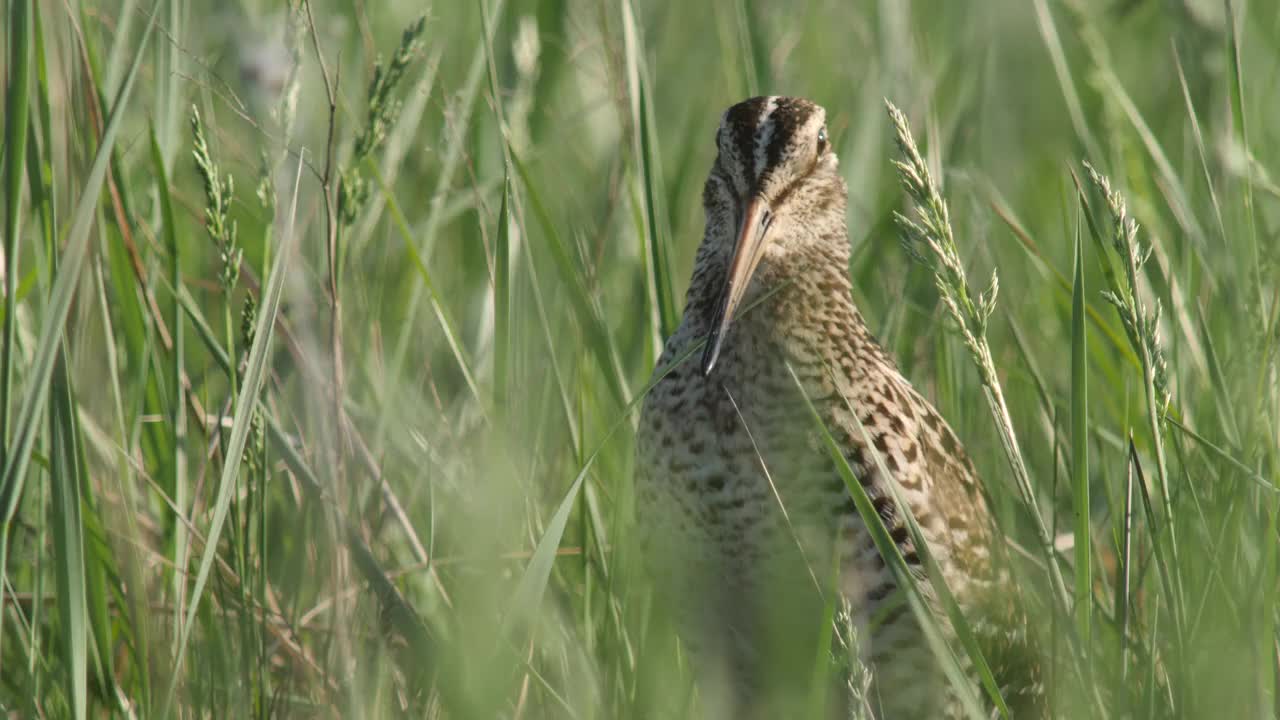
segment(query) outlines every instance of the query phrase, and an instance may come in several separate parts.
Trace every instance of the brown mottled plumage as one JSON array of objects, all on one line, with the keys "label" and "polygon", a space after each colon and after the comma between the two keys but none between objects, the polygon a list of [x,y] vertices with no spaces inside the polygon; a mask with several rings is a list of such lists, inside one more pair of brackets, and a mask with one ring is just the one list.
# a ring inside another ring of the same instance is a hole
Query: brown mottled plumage
[{"label": "brown mottled plumage", "polygon": [[[818,443],[813,423],[787,365],[792,366],[914,571],[923,575],[921,561],[859,427],[860,422],[908,503],[961,607],[972,607],[991,585],[989,514],[972,465],[945,420],[908,382],[869,332],[851,297],[845,184],[826,138],[824,109],[804,99],[758,96],[726,111],[716,135],[718,154],[705,186],[706,233],[697,255],[681,326],[666,342],[658,373],[706,339],[705,352],[677,365],[658,381],[646,399],[638,428],[638,509],[647,540],[647,557],[702,674],[709,704],[733,716],[795,716],[796,689],[809,679],[826,588],[835,586],[860,625],[863,653],[874,674],[872,705],[880,718],[936,717],[947,703],[944,679],[827,453]],[[795,678],[778,677],[784,652],[795,654]]]}]

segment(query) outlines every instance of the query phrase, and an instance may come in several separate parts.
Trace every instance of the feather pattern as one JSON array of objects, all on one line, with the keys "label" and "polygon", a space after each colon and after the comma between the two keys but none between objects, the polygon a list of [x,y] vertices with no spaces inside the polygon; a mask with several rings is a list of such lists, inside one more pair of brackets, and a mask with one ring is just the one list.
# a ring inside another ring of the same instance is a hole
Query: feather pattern
[{"label": "feather pattern", "polygon": [[[723,332],[721,353],[709,373],[689,361],[672,369],[653,387],[644,403],[638,430],[638,513],[646,541],[646,558],[705,676],[725,681],[724,708],[733,716],[770,714],[761,709],[781,681],[765,676],[763,658],[812,642],[824,593],[838,591],[863,635],[862,652],[873,673],[871,700],[881,718],[938,716],[947,704],[944,681],[830,458],[821,446],[789,366],[826,423],[912,569],[923,579],[923,568],[888,483],[896,482],[961,606],[975,606],[993,587],[990,516],[975,472],[956,435],[929,402],[913,388],[869,331],[852,299],[845,209],[847,190],[834,153],[825,147],[825,112],[801,98],[753,98],[726,111],[717,135],[719,154],[703,190],[708,228],[698,252],[681,324],[665,345],[658,367],[665,368],[714,332]],[[765,244],[732,324],[718,329],[744,226],[743,214],[752,202],[765,203],[770,213]],[[881,477],[872,448],[892,477]],[[983,624],[999,634],[1000,622]]]}]

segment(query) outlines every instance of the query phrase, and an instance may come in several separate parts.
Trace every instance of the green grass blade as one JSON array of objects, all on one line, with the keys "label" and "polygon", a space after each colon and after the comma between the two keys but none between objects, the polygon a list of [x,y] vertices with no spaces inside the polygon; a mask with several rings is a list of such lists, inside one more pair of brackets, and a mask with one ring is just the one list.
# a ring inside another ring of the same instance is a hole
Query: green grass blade
[{"label": "green grass blade", "polygon": [[737,45],[739,53],[739,60],[746,83],[746,89],[749,96],[761,95],[762,85],[761,69],[757,61],[758,55],[754,47],[755,34],[752,27],[753,21],[750,12],[744,0],[736,0],[733,4],[734,21],[737,34]]},{"label": "green grass blade", "polygon": [[501,412],[508,402],[509,364],[513,345],[511,319],[512,306],[511,283],[511,258],[512,250],[510,240],[509,177],[504,174],[501,203],[498,218],[498,232],[494,250],[495,254],[493,292],[494,316],[494,390],[493,406]]},{"label": "green grass blade", "polygon": [[1256,285],[1255,290],[1261,302],[1266,302],[1262,297],[1264,287],[1262,279],[1254,195],[1254,172],[1250,149],[1250,141],[1245,110],[1244,83],[1238,20],[1232,0],[1224,0],[1228,37],[1229,67],[1230,71],[1229,94],[1233,128],[1242,146],[1245,157],[1245,184],[1243,200],[1244,209],[1248,223],[1250,244],[1254,268],[1253,279]]},{"label": "green grass blade", "polygon": [[83,469],[75,450],[75,409],[67,383],[63,355],[55,359],[57,367],[53,381],[54,408],[49,421],[53,448],[50,460],[54,523],[53,527],[55,571],[62,645],[66,666],[67,697],[73,718],[83,720],[88,714],[89,611],[87,594],[81,490]]},{"label": "green grass blade", "polygon": [[[1130,438],[1126,469],[1125,488],[1122,514],[1119,519],[1121,523],[1120,533],[1119,554],[1114,585],[1116,594],[1114,612],[1118,625],[1119,656],[1120,672],[1117,677],[1121,686],[1128,673],[1131,595],[1134,497],[1135,467],[1134,460],[1136,454],[1133,449],[1132,438]],[[1117,691],[1117,697],[1123,696]]]},{"label": "green grass blade", "polygon": [[[1083,249],[1078,225],[1074,245],[1071,332],[1071,467],[1075,514],[1074,558],[1075,564],[1075,612],[1078,634],[1086,650],[1091,644],[1092,589],[1090,519],[1090,490],[1089,485],[1087,380],[1088,372]],[[1083,653],[1087,674],[1090,652]]]},{"label": "green grass blade", "polygon": [[518,622],[531,616],[538,610],[549,579],[558,549],[570,515],[589,470],[599,455],[603,446],[621,424],[615,424],[602,443],[602,447],[597,449],[589,456],[555,512],[550,519],[513,593],[513,600],[502,621],[503,634],[510,631]]},{"label": "green grass blade", "polygon": [[[175,291],[171,311],[171,330],[174,344],[173,353],[171,417],[173,438],[173,476],[170,490],[174,502],[180,513],[186,513],[189,502],[186,447],[187,435],[186,391],[182,380],[185,367],[185,325],[178,296]],[[152,169],[161,215],[161,233],[170,254],[170,281],[174,288],[182,287],[181,266],[181,244],[177,238],[169,182],[163,153],[156,130],[153,125],[150,135]],[[185,573],[174,571],[171,583],[174,591],[173,614],[173,637],[175,644],[179,636],[185,607],[186,589]],[[173,540],[172,556],[175,569],[184,567],[188,556],[188,531],[186,523],[176,518],[171,525]]]},{"label": "green grass blade", "polygon": [[17,322],[18,245],[23,181],[23,164],[27,158],[30,86],[31,32],[32,26],[29,16],[32,0],[14,0],[9,7],[8,60],[8,84],[5,103],[4,190],[5,210],[4,243],[5,309],[3,333],[3,344],[0,348],[0,444],[6,448],[3,454],[5,464],[9,453],[10,414]]},{"label": "green grass blade", "polygon": [[617,431],[628,424],[630,414],[638,407],[649,390],[668,373],[694,355],[704,344],[700,341],[686,349],[666,367],[657,369],[649,383],[623,410],[606,431],[598,446],[586,459],[566,494],[548,523],[538,544],[516,587],[509,609],[503,620],[504,633],[512,629],[520,620],[527,619],[538,607],[545,590],[555,559],[555,552],[559,545],[571,511],[588,473],[610,440]]},{"label": "green grass blade", "polygon": [[[119,132],[130,96],[156,17],[153,12],[137,46],[127,74],[114,102],[73,216],[73,220],[59,264],[58,273],[43,320],[15,429],[15,434],[4,461],[3,475],[0,479],[0,511],[3,522],[0,533],[5,533],[16,509],[26,471],[49,396],[49,384],[66,320],[88,249],[89,234],[114,143]],[[0,563],[0,577],[5,568]]]},{"label": "green grass blade", "polygon": [[644,245],[646,279],[650,302],[656,305],[655,347],[660,347],[662,339],[673,333],[679,320],[673,289],[668,248],[670,234],[666,227],[665,214],[659,205],[664,195],[657,137],[653,129],[653,116],[647,68],[642,56],[643,44],[631,2],[624,0],[622,4],[624,45],[631,115],[631,125],[635,134],[632,145],[633,161],[639,173],[640,191],[639,233]]}]

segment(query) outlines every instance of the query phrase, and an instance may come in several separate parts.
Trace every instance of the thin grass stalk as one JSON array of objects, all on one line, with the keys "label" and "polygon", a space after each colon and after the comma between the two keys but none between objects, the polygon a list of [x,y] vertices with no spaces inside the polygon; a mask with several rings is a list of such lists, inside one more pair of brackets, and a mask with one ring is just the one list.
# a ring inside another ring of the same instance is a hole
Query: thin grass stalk
[{"label": "thin grass stalk", "polygon": [[5,162],[4,169],[5,223],[3,268],[5,300],[3,345],[0,349],[0,443],[5,449],[0,455],[0,463],[7,462],[11,400],[16,346],[17,311],[18,247],[23,179],[23,165],[27,157],[30,88],[31,28],[29,13],[32,0],[12,0],[9,8],[8,57],[8,84],[5,103]]},{"label": "thin grass stalk", "polygon": [[[178,296],[175,291],[171,307],[171,326],[174,344],[172,362],[172,394],[171,419],[173,435],[172,484],[170,491],[179,513],[185,513],[189,503],[189,484],[187,476],[187,428],[186,389],[183,381],[186,355],[184,323]],[[182,287],[181,266],[182,250],[176,232],[168,176],[158,134],[153,126],[150,135],[150,145],[153,177],[155,182],[160,214],[160,233],[169,252],[169,269],[170,281],[174,288]],[[185,605],[186,574],[177,570],[172,574],[173,606],[173,638],[175,649]],[[186,523],[176,517],[171,524],[173,564],[176,569],[184,567],[188,551],[188,531]]]},{"label": "thin grass stalk", "polygon": [[[27,181],[31,196],[30,201],[39,217],[41,234],[37,249],[50,259],[50,276],[56,274],[56,240],[58,236],[56,210],[56,190],[52,176],[53,131],[51,126],[48,75],[45,59],[44,31],[39,2],[31,5],[35,60],[37,129],[40,142],[27,142]],[[44,603],[36,603],[32,609],[27,636],[27,673],[31,677],[34,691],[27,707],[28,714],[34,716],[40,713],[38,703],[42,695],[40,664],[45,659],[42,636]],[[34,597],[43,597],[47,579],[45,568],[46,551],[48,547],[49,523],[41,521],[36,532],[35,557],[30,569],[34,584]],[[6,585],[12,591],[11,578],[6,572],[8,529],[0,523],[0,571],[0,595]],[[51,497],[50,483],[40,483],[34,507],[44,511],[50,507]],[[0,611],[0,646],[3,639],[3,613]],[[16,265],[6,265],[10,273],[17,275]],[[7,307],[6,317],[14,317],[15,310]],[[14,297],[17,293],[11,293],[6,297]],[[0,450],[0,464],[4,453]],[[5,436],[0,435],[0,445]]]},{"label": "thin grass stalk", "polygon": [[503,161],[503,180],[501,202],[498,218],[498,233],[494,249],[492,298],[494,317],[493,345],[494,353],[494,390],[492,406],[496,412],[508,417],[508,391],[512,342],[511,312],[512,308],[511,281],[511,263],[513,250],[510,233],[510,175],[511,161],[510,134],[498,79],[498,72],[492,44],[494,19],[490,18],[484,0],[476,0],[481,20],[481,42],[484,49],[491,104],[498,129]]},{"label": "thin grass stalk", "polygon": [[[1136,484],[1148,524],[1153,530],[1152,554],[1154,559],[1161,590],[1171,605],[1169,614],[1174,622],[1174,643],[1179,655],[1186,658],[1182,651],[1184,635],[1180,596],[1175,593],[1174,575],[1159,539],[1161,534],[1159,517],[1148,490],[1150,484],[1143,470],[1131,432],[1127,448],[1128,458],[1137,479]],[[1181,707],[1181,699],[1186,689],[1176,676],[1170,689],[1173,695],[1173,710]],[[1154,622],[1149,634],[1150,642],[1148,652],[1154,656],[1158,632],[1158,624]],[[1151,662],[1152,684],[1157,663]],[[1173,663],[1172,668],[1176,670],[1183,666]],[[1155,688],[1150,688],[1149,693],[1154,697]],[[1148,700],[1148,706],[1154,701]],[[1157,613],[1156,620],[1161,616]]]},{"label": "thin grass stalk", "polygon": [[737,36],[737,47],[742,70],[745,77],[747,95],[752,96],[760,95],[762,82],[758,66],[757,54],[754,49],[752,23],[750,13],[744,0],[735,0],[733,7],[734,24]]},{"label": "thin grass stalk", "polygon": [[412,62],[420,54],[422,34],[426,24],[426,15],[421,15],[403,30],[399,44],[388,62],[377,61],[367,92],[365,127],[356,138],[346,165],[337,170],[337,177],[333,178],[336,136],[336,81],[331,82],[315,25],[310,1],[305,6],[306,17],[329,104],[328,129],[322,185],[326,213],[328,284],[331,309],[329,328],[332,382],[333,446],[331,450],[333,479],[345,477],[346,451],[350,443],[348,423],[344,421],[344,404],[346,400],[346,353],[343,342],[344,308],[340,292],[346,262],[348,229],[355,224],[367,203],[370,189],[360,170],[363,163],[372,164],[372,156],[385,142],[388,130],[397,120],[402,103],[393,93]]},{"label": "thin grass stalk", "polygon": [[415,285],[415,295],[419,288],[425,288],[428,294],[428,300],[456,362],[466,385],[482,414],[488,415],[489,411],[481,392],[473,370],[473,364],[461,342],[455,323],[446,307],[423,257],[413,243],[413,234],[398,202],[378,174],[378,180],[383,190],[384,199],[394,227],[402,237],[410,260],[416,269],[421,280],[421,285]]},{"label": "thin grass stalk", "polygon": [[614,400],[621,406],[630,405],[632,397],[618,353],[598,306],[591,297],[564,240],[545,206],[529,171],[518,154],[513,152],[511,158],[517,175],[521,180],[538,224],[548,242],[556,270],[566,288],[575,317],[587,341],[587,346],[605,378]]},{"label": "thin grass stalk", "polygon": [[[1130,651],[1128,642],[1132,586],[1132,571],[1133,510],[1135,471],[1134,456],[1131,452],[1127,458],[1126,467],[1125,492],[1122,517],[1120,557],[1117,565],[1116,592],[1114,613],[1118,620],[1119,655],[1121,670],[1118,676],[1122,688],[1128,676]],[[1132,447],[1132,437],[1129,445]]]},{"label": "thin grass stalk", "polygon": [[[1230,78],[1229,93],[1233,129],[1242,147],[1244,158],[1244,190],[1243,205],[1248,225],[1251,256],[1250,267],[1255,286],[1256,300],[1260,315],[1265,318],[1262,336],[1268,342],[1280,336],[1280,290],[1274,291],[1269,312],[1263,277],[1264,258],[1260,250],[1255,189],[1258,174],[1251,146],[1245,106],[1244,76],[1240,33],[1245,19],[1236,12],[1234,0],[1224,0],[1228,41]],[[1264,360],[1258,363],[1258,376],[1254,385],[1255,407],[1248,415],[1251,431],[1256,429],[1256,422],[1266,415],[1263,411],[1265,401],[1274,394],[1267,391],[1268,377],[1272,371],[1272,363],[1267,361],[1270,355],[1264,355]]]},{"label": "thin grass stalk", "polygon": [[1098,146],[1085,118],[1082,103],[1076,88],[1064,50],[1047,0],[1033,0],[1039,32],[1049,54],[1072,125],[1080,142],[1088,153],[1096,154]]}]

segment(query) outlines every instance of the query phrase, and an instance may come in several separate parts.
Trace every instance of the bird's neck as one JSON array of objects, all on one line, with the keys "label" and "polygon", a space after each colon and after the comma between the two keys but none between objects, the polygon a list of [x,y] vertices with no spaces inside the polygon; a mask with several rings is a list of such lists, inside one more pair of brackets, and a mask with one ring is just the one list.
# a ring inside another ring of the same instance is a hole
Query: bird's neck
[{"label": "bird's neck", "polygon": [[[832,314],[861,323],[861,317],[853,303],[848,268],[850,254],[846,236],[827,242],[805,244],[789,248],[784,252],[766,253],[753,276],[734,324],[764,329],[772,325],[796,326],[796,318],[812,317],[815,321]],[[686,318],[695,320],[701,332],[709,331],[719,312],[730,260],[728,253],[713,253],[704,247],[699,256],[687,299]]]}]

